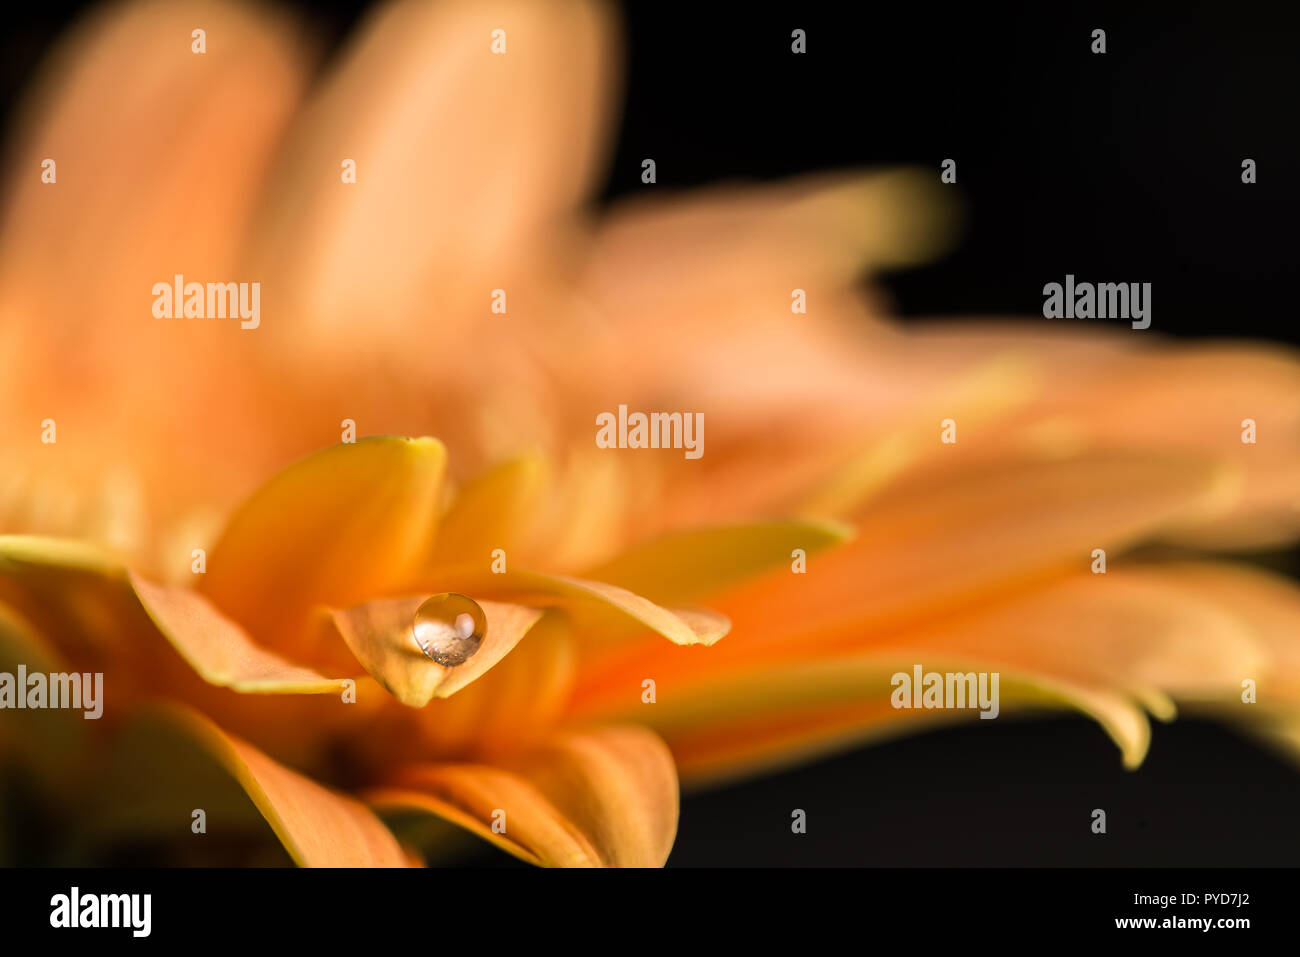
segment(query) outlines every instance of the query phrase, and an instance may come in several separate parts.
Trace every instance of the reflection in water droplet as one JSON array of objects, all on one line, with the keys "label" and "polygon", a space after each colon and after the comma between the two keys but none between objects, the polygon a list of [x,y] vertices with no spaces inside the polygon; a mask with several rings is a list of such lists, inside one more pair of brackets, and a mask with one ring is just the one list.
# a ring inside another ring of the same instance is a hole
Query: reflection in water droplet
[{"label": "reflection in water droplet", "polygon": [[461,594],[445,593],[431,597],[421,604],[414,617],[412,631],[416,643],[427,657],[443,666],[452,667],[462,664],[477,652],[486,634],[486,618],[482,609],[475,601]]}]

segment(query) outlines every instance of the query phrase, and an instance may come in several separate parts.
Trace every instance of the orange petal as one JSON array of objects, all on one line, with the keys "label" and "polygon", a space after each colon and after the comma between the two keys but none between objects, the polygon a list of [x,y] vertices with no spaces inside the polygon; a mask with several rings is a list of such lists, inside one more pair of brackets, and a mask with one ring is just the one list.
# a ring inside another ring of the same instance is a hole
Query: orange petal
[{"label": "orange petal", "polygon": [[160,713],[216,759],[238,781],[298,865],[317,867],[405,867],[411,864],[394,837],[369,808],[350,797],[323,786],[282,765],[250,745],[226,733],[198,713],[184,708],[170,707]]},{"label": "orange petal", "polygon": [[[257,639],[302,659],[331,654],[330,649],[308,649],[310,613],[315,606],[348,607],[376,597],[411,591],[414,570],[428,562],[440,506],[446,454],[437,440],[375,437],[327,448],[289,467],[266,484],[235,514],[211,553],[200,590],[225,614],[249,629]],[[338,663],[337,653],[322,660]]]},{"label": "orange petal", "polygon": [[74,666],[129,660],[134,649],[131,639],[141,630],[152,630],[126,580],[124,567],[110,554],[97,547],[74,541],[36,536],[0,535],[0,599],[13,607]]},{"label": "orange petal", "polygon": [[515,544],[526,539],[526,532],[539,504],[546,476],[544,461],[536,457],[527,457],[506,462],[477,476],[458,491],[448,511],[442,516],[436,549],[432,561],[435,565],[480,561],[486,566],[491,564],[493,550],[502,549],[510,556],[517,557]]},{"label": "orange petal", "polygon": [[434,696],[447,697],[465,687],[492,668],[513,649],[543,614],[541,610],[523,606],[484,601],[479,603],[487,620],[486,633],[478,650],[463,664],[448,668],[430,660],[415,643],[412,633],[412,621],[427,596],[378,600],[347,609],[330,611],[330,615],[341,636],[363,667],[382,685],[403,703],[412,707],[424,707]]},{"label": "orange petal", "polygon": [[420,745],[428,753],[474,757],[479,760],[495,755],[514,752],[548,737],[566,708],[576,675],[578,662],[577,644],[569,619],[557,612],[547,612],[503,660],[453,695],[436,698],[417,713]]},{"label": "orange petal", "polygon": [[[1178,593],[1179,599],[1195,608],[1209,604],[1238,621],[1257,647],[1260,657],[1252,666],[1245,663],[1224,671],[1222,685],[1179,688],[1179,696],[1184,700],[1219,701],[1228,704],[1229,712],[1258,709],[1273,714],[1284,711],[1300,716],[1300,588],[1294,580],[1250,566],[1206,561],[1179,561],[1153,565],[1147,574]],[[1248,677],[1257,683],[1257,704],[1247,705],[1241,701],[1241,682]]]},{"label": "orange petal", "polygon": [[[248,221],[260,194],[270,155],[279,142],[309,71],[296,25],[268,8],[204,0],[184,6],[148,0],[95,10],[55,48],[19,118],[9,180],[0,256],[0,445],[6,449],[6,472],[27,486],[28,500],[0,517],[6,530],[97,536],[97,540],[145,551],[147,534],[200,502],[224,504],[257,473],[246,468],[264,440],[240,429],[264,410],[247,396],[249,353],[225,323],[159,320],[151,313],[151,288],[179,273],[198,281],[261,279],[238,270]],[[57,420],[59,443],[47,446],[27,441],[30,416]],[[232,436],[245,454],[231,456],[209,442],[212,434]],[[200,25],[207,31],[208,53],[191,53],[191,31]],[[56,184],[42,182],[43,161],[56,161]]]},{"label": "orange petal", "polygon": [[[819,174],[769,186],[730,185],[664,199],[628,201],[613,211],[599,235],[589,279],[592,295],[630,326],[653,314],[660,334],[664,321],[689,332],[691,326],[735,328],[746,321],[746,315],[790,314],[791,289],[799,288],[830,296],[854,282],[864,267],[924,261],[951,239],[953,220],[951,199],[927,174],[914,170],[892,170],[878,173]],[[823,297],[798,324],[821,324],[827,312]],[[791,331],[791,342],[807,338],[807,332]]]},{"label": "orange petal", "polygon": [[778,573],[760,578],[710,602],[733,618],[737,632],[746,634],[726,655],[761,643],[790,642],[797,633],[806,642],[836,634],[865,635],[911,620],[924,619],[1044,578],[1088,566],[1093,548],[1105,548],[1111,561],[1125,549],[1184,518],[1212,508],[1223,492],[1224,472],[1205,460],[1146,457],[1100,457],[993,468],[972,473],[960,486],[932,487],[925,483],[876,498],[859,523],[856,540],[822,554],[809,575]]},{"label": "orange petal", "polygon": [[132,573],[127,575],[142,605],[162,634],[205,681],[241,692],[262,693],[336,693],[343,687],[344,679],[330,679],[308,668],[297,665],[255,644],[243,629],[220,613],[207,599],[190,589],[151,583]]},{"label": "orange petal", "polygon": [[775,565],[791,564],[795,550],[802,550],[806,555],[852,537],[851,528],[826,522],[784,521],[748,524],[734,527],[694,529],[674,532],[628,550],[612,560],[585,573],[584,578],[609,583],[668,604],[693,601]]},{"label": "orange petal", "polygon": [[[503,264],[526,258],[517,245],[574,205],[591,188],[611,101],[615,40],[610,14],[600,5],[569,0],[545,5],[481,0],[436,3],[408,0],[377,7],[318,89],[288,143],[261,236],[269,269],[283,279],[280,286],[291,311],[331,332],[329,342],[342,347],[336,355],[398,341],[413,316],[426,313],[431,297],[440,304],[437,329],[444,347],[385,356],[386,361],[445,362],[445,370],[477,373],[455,339],[473,319],[468,302],[487,304]],[[340,185],[340,163],[346,158],[356,160],[356,183]],[[493,53],[494,31],[503,31],[504,54]],[[471,294],[465,277],[480,277]]]},{"label": "orange petal", "polygon": [[[1130,768],[1141,762],[1149,738],[1144,708],[1167,720],[1174,715],[1171,700],[1232,701],[1245,677],[1257,676],[1289,705],[1294,707],[1295,667],[1275,668],[1266,633],[1276,641],[1297,618],[1297,589],[1247,573],[1245,580],[1207,570],[1205,585],[1177,567],[1112,567],[1108,575],[1082,573],[967,607],[952,616],[889,631],[847,631],[835,639],[811,643],[792,620],[781,642],[764,644],[715,667],[714,658],[731,651],[730,642],[689,667],[643,643],[640,656],[629,655],[585,672],[569,715],[580,720],[626,720],[635,715],[662,734],[693,776],[718,771],[705,765],[712,760],[725,769],[799,757],[796,751],[867,730],[853,722],[897,721],[910,728],[917,716],[878,712],[869,702],[889,697],[891,674],[921,665],[928,671],[995,672],[1002,676],[1005,704],[1074,706],[1096,718],[1114,738]],[[643,708],[636,693],[646,678],[657,682],[655,707]]]},{"label": "orange petal", "polygon": [[509,766],[459,765],[429,765],[408,769],[390,786],[369,794],[372,804],[385,809],[422,809],[466,828],[525,861],[546,866],[661,866],[666,860],[676,834],[678,815],[677,775],[669,752],[657,735],[637,727],[610,727],[562,735]]},{"label": "orange petal", "polygon": [[[952,710],[903,710],[893,708],[888,698],[879,696],[817,705],[802,710],[758,713],[726,723],[706,724],[670,736],[670,745],[684,785],[716,784],[801,763],[856,746],[923,731],[940,725],[966,720],[983,724],[968,712]],[[1120,748],[1125,768],[1135,768],[1142,762],[1150,740],[1149,722],[1138,706],[1124,694],[1009,672],[1002,677],[999,701],[1010,717],[1071,707],[1097,720]]]},{"label": "orange petal", "polygon": [[[1133,343],[1127,335],[1094,331],[1070,333],[1043,325],[964,323],[954,326],[938,322],[913,325],[897,342],[897,365],[913,379],[913,392],[928,392],[935,375],[959,376],[993,361],[1018,362],[1031,372],[1035,387],[1029,398],[988,421],[972,421],[970,403],[957,396],[945,400],[945,416],[952,415],[962,425],[959,446],[940,449],[925,442],[931,452],[920,470],[931,480],[957,481],[953,467],[1026,458],[1111,454],[1147,450],[1162,455],[1201,455],[1232,464],[1241,472],[1242,484],[1225,513],[1209,514],[1161,536],[1201,547],[1258,546],[1293,540],[1300,531],[1300,505],[1294,492],[1300,477],[1300,354],[1277,345],[1238,343],[1183,344]],[[1257,423],[1256,443],[1241,441],[1246,419]],[[916,433],[924,440],[933,433],[927,426]]]},{"label": "orange petal", "polygon": [[[1153,355],[1139,354],[1119,363],[1103,377],[1086,377],[1064,395],[1055,422],[1074,430],[1079,441],[1095,447],[1116,446],[1161,450],[1182,448],[1212,455],[1239,468],[1242,480],[1239,494],[1225,512],[1192,521],[1163,536],[1200,547],[1257,547],[1293,541],[1300,533],[1300,371],[1300,354],[1277,346],[1234,343],[1213,343],[1171,348]],[[1247,418],[1255,423],[1255,443],[1241,441]]]},{"label": "orange petal", "polygon": [[731,624],[726,617],[710,610],[698,609],[668,609],[624,588],[596,581],[524,570],[511,570],[497,574],[485,573],[480,566],[438,569],[426,578],[426,582],[440,582],[444,588],[468,594],[507,596],[510,600],[539,607],[562,607],[571,617],[594,625],[616,626],[625,630],[632,628],[647,628],[679,645],[712,645],[728,633]]},{"label": "orange petal", "polygon": [[[45,157],[57,159],[57,188],[26,175],[13,182],[17,191],[5,221],[3,250],[6,284],[42,285],[38,300],[47,322],[76,322],[79,330],[108,344],[125,336],[135,346],[156,335],[157,321],[147,309],[131,308],[154,283],[182,270],[199,276],[233,267],[267,162],[295,106],[308,69],[289,22],[266,11],[224,3],[200,2],[185,9],[154,1],[128,3],[88,18],[61,44],[25,109],[22,168],[40,171]],[[81,303],[92,295],[113,333],[86,321]],[[191,52],[190,31],[202,23],[211,48],[202,56]],[[67,260],[84,265],[57,285],[44,280],[64,273]],[[58,338],[58,349],[83,348],[78,338]],[[162,142],[154,135],[160,126],[170,133]],[[30,236],[39,233],[48,241],[32,244]],[[220,142],[228,149],[212,151],[211,143]]]},{"label": "orange petal", "polygon": [[1089,566],[1092,548],[1106,547],[1112,561],[1126,547],[1215,500],[1220,473],[1204,463],[1144,457],[1037,463],[973,473],[959,486],[946,489],[924,486],[878,497],[853,541],[821,552],[802,575],[783,568],[756,577],[709,599],[733,624],[732,637],[703,656],[669,656],[651,642],[613,650],[606,659],[585,668],[579,696],[619,693],[649,676],[664,684],[679,680],[706,681],[781,662],[877,643],[903,629]]}]

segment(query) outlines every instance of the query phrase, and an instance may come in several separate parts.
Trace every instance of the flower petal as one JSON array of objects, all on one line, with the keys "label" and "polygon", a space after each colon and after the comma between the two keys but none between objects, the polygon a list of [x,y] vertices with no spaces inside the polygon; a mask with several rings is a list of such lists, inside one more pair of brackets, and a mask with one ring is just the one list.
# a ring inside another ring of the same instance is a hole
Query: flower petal
[{"label": "flower petal", "polygon": [[729,642],[728,656],[761,643],[790,643],[792,616],[797,609],[798,635],[818,646],[832,635],[861,636],[940,614],[1089,564],[1093,548],[1105,548],[1112,563],[1123,550],[1181,520],[1209,509],[1220,500],[1226,476],[1215,464],[1198,459],[1120,456],[1022,464],[973,472],[959,487],[919,485],[878,498],[859,522],[855,540],[821,554],[811,574],[775,573],[758,577],[709,602],[731,618],[742,641]]},{"label": "flower petal", "polygon": [[[896,365],[911,377],[911,393],[930,393],[932,384],[996,361],[1017,362],[1032,373],[1033,394],[993,418],[972,422],[971,402],[954,396],[943,405],[962,425],[962,447],[939,448],[929,441],[913,445],[929,452],[918,471],[932,480],[956,481],[966,463],[1012,462],[1030,456],[1121,454],[1138,450],[1159,455],[1201,455],[1233,464],[1241,474],[1241,486],[1225,512],[1211,513],[1167,532],[1161,537],[1198,547],[1256,547],[1292,540],[1300,527],[1300,505],[1294,493],[1300,478],[1300,354],[1277,345],[1228,342],[1168,345],[1150,341],[1133,347],[1127,335],[1066,331],[1044,324],[965,322],[955,325],[930,322],[912,325],[897,341]],[[1241,441],[1247,418],[1257,423],[1256,442]],[[924,440],[932,435],[930,415],[914,435]]]},{"label": "flower petal", "polygon": [[[0,753],[5,763],[11,762],[15,754],[20,755],[24,763],[56,782],[64,782],[75,775],[80,764],[79,757],[85,747],[89,725],[78,710],[52,708],[0,710]],[[0,672],[15,674],[19,665],[24,665],[29,673],[58,673],[69,671],[59,656],[22,616],[0,602]],[[26,695],[26,688],[18,687],[17,694]]]},{"label": "flower petal", "polygon": [[420,743],[426,753],[453,756],[473,755],[476,760],[518,751],[547,737],[564,713],[576,677],[578,663],[577,642],[569,619],[557,611],[546,612],[504,659],[450,696],[437,697],[417,713]]},{"label": "flower petal", "polygon": [[[341,357],[404,339],[411,317],[427,312],[432,295],[440,320],[421,329],[422,342],[436,335],[441,346],[385,355],[386,361],[439,362],[450,376],[475,352],[452,348],[458,336],[476,333],[467,297],[480,277],[485,295],[503,265],[529,259],[518,245],[572,207],[591,188],[610,106],[615,51],[612,16],[601,4],[568,0],[540,7],[520,2],[406,0],[377,7],[318,87],[287,143],[260,237],[266,249],[266,270],[282,278],[278,287],[302,328],[311,322],[329,330]],[[338,189],[342,157],[356,160],[356,183]],[[497,30],[505,56],[492,52]]]},{"label": "flower petal", "polygon": [[411,863],[393,836],[369,808],[350,797],[323,786],[273,760],[258,749],[229,734],[198,713],[183,707],[168,707],[159,714],[214,757],[243,788],[296,863],[305,867],[406,867]]},{"label": "flower petal", "polygon": [[[201,596],[187,589],[151,583],[125,568],[114,556],[83,543],[27,536],[0,536],[0,600],[6,600],[40,632],[48,637],[75,670],[103,671],[117,701],[128,701],[137,693],[165,688],[193,702],[201,696],[206,705],[222,705],[224,698],[206,694],[209,684],[241,692],[301,694],[333,693],[342,687],[342,679],[331,679],[263,648]],[[180,657],[163,652],[154,643],[165,639]],[[362,671],[348,655],[348,675]]]},{"label": "flower petal", "polygon": [[671,756],[661,740],[651,732],[638,727],[610,727],[562,735],[504,768],[479,765],[428,765],[408,769],[389,786],[369,794],[370,803],[384,809],[423,809],[474,832],[525,861],[548,866],[661,866],[666,860],[676,834],[678,815],[677,777]]},{"label": "flower petal", "polygon": [[[656,652],[655,643],[642,641],[639,656],[629,652],[585,672],[571,702],[570,719],[592,721],[642,720],[661,733],[691,777],[798,757],[797,749],[875,731],[881,722],[897,721],[910,728],[918,717],[901,711],[891,716],[870,704],[890,697],[892,674],[921,665],[926,671],[995,672],[1002,676],[1004,708],[1072,705],[1097,719],[1120,746],[1126,766],[1137,766],[1145,753],[1149,736],[1144,708],[1167,720],[1174,714],[1170,698],[1220,701],[1239,692],[1241,678],[1268,673],[1270,654],[1256,627],[1239,612],[1243,601],[1227,601],[1180,580],[1177,571],[1139,566],[1114,568],[1104,576],[1085,572],[963,608],[960,614],[894,630],[863,628],[812,642],[796,620],[787,625],[781,641],[745,647],[748,636],[741,635],[693,664]],[[1265,594],[1264,583],[1254,582],[1253,595],[1275,613],[1296,602],[1296,590]],[[653,709],[640,708],[636,692],[647,677],[656,681],[657,699]],[[1285,699],[1288,685],[1279,680],[1277,690]],[[1256,619],[1267,613],[1256,605]]]},{"label": "flower petal", "polygon": [[267,483],[234,515],[212,552],[199,589],[224,613],[246,627],[257,639],[287,652],[292,657],[341,664],[343,659],[311,644],[310,613],[317,606],[347,607],[378,596],[411,591],[413,570],[427,562],[440,509],[446,454],[437,440],[375,437],[330,447],[294,464]]},{"label": "flower petal", "polygon": [[[923,172],[912,168],[870,173],[856,172],[812,175],[770,185],[732,185],[679,194],[668,201],[631,200],[615,208],[601,229],[589,280],[592,296],[646,340],[666,322],[686,334],[693,345],[720,327],[734,334],[739,326],[784,307],[788,317],[791,288],[808,289],[826,299],[852,285],[864,268],[920,262],[934,255],[953,238],[954,210],[950,198]],[[816,322],[830,310],[818,308],[799,323]],[[792,330],[786,341],[797,344],[807,336]]]},{"label": "flower petal", "polygon": [[[297,103],[307,72],[302,45],[292,42],[293,23],[266,11],[225,3],[201,2],[186,10],[159,2],[134,2],[90,18],[69,35],[45,70],[26,111],[23,166],[57,156],[58,189],[34,179],[16,181],[4,231],[5,287],[40,285],[37,301],[47,322],[72,322],[99,346],[146,328],[157,338],[156,321],[144,310],[144,320],[128,321],[139,301],[139,291],[185,266],[200,275],[219,275],[239,257],[238,244],[269,157]],[[202,22],[214,49],[197,57],[190,50],[190,29]],[[111,332],[85,320],[83,305],[89,295],[102,307]],[[61,283],[49,283],[48,277],[64,274],[67,260],[85,264]],[[66,337],[56,337],[62,351],[81,345]],[[227,145],[228,155],[211,150],[213,141]],[[170,133],[162,142],[154,134],[160,126]],[[128,335],[130,343],[140,345],[144,336]],[[29,241],[38,232],[47,242]]]},{"label": "flower petal", "polygon": [[[264,467],[265,440],[246,427],[264,408],[250,391],[250,343],[227,333],[226,323],[162,323],[151,313],[147,291],[179,273],[199,281],[247,277],[239,268],[247,224],[260,196],[267,163],[295,109],[310,68],[295,20],[269,8],[205,0],[184,6],[148,0],[95,10],[54,47],[11,134],[13,169],[39,169],[47,157],[57,160],[57,186],[38,176],[10,178],[0,250],[0,446],[5,449],[5,480],[22,486],[16,501],[0,502],[0,528],[90,537],[144,554],[162,542],[146,540],[197,506],[225,505]],[[26,424],[33,416],[57,420],[60,440],[52,445],[28,442]],[[241,455],[215,449],[210,435],[237,436]],[[200,24],[207,32],[208,53],[191,53],[191,31]]]},{"label": "flower petal", "polygon": [[242,628],[223,615],[206,599],[193,590],[151,583],[132,573],[127,575],[143,607],[162,634],[192,667],[209,683],[248,693],[335,693],[341,690],[345,679],[327,678],[311,669],[294,664],[254,643]]},{"label": "flower petal", "polygon": [[[708,724],[670,736],[670,746],[684,784],[694,787],[719,783],[809,761],[815,757],[968,719],[981,723],[970,714],[954,710],[912,711],[895,709],[887,697],[870,697],[855,701],[815,706],[805,710],[752,715],[729,723]],[[1137,768],[1147,751],[1151,734],[1147,717],[1131,698],[1121,693],[1044,679],[1037,675],[1003,674],[999,701],[1010,717],[1066,708],[1077,710],[1096,720],[1119,747],[1125,768]]]},{"label": "flower petal", "polygon": [[671,533],[626,551],[611,561],[585,573],[586,578],[614,585],[649,597],[658,602],[675,603],[693,601],[754,574],[792,561],[795,548],[810,553],[847,540],[853,535],[850,527],[827,522],[780,521],[721,528],[690,529]]},{"label": "flower petal", "polygon": [[71,663],[80,666],[130,658],[133,651],[132,638],[142,627],[150,628],[125,578],[125,570],[113,555],[97,547],[78,542],[40,536],[0,535],[0,599],[13,607]]},{"label": "flower petal", "polygon": [[498,595],[519,603],[542,607],[561,607],[572,617],[596,626],[649,629],[679,645],[712,644],[728,633],[731,625],[726,616],[705,609],[668,609],[624,588],[602,582],[525,570],[511,570],[497,574],[485,573],[480,566],[439,569],[426,578],[426,585],[439,582],[444,589],[474,595]]},{"label": "flower petal", "polygon": [[1241,707],[1241,682],[1247,678],[1257,679],[1259,704],[1248,706],[1273,714],[1286,711],[1300,716],[1300,585],[1288,578],[1253,567],[1208,561],[1176,561],[1154,565],[1145,573],[1177,593],[1178,599],[1195,608],[1209,604],[1239,621],[1259,650],[1261,658],[1252,664],[1242,663],[1225,671],[1221,684],[1197,687],[1184,685],[1175,690],[1182,701],[1226,702],[1233,710]]},{"label": "flower petal", "polygon": [[438,539],[432,562],[436,565],[481,561],[486,565],[490,564],[493,550],[499,548],[512,555],[539,503],[546,474],[543,461],[536,457],[527,457],[509,461],[483,472],[458,490],[450,508],[440,521]]},{"label": "flower petal", "polygon": [[486,601],[480,602],[488,626],[482,644],[474,655],[460,666],[447,667],[430,660],[416,644],[412,635],[412,621],[426,597],[382,599],[345,609],[330,611],[330,618],[341,636],[361,664],[376,680],[403,703],[412,707],[422,707],[434,697],[446,697],[463,688],[490,669],[506,656],[542,616],[541,609]]},{"label": "flower petal", "polygon": [[649,676],[665,688],[684,682],[700,686],[757,670],[774,672],[812,656],[853,652],[959,610],[989,602],[1088,565],[1093,547],[1107,547],[1112,563],[1124,547],[1166,526],[1175,516],[1191,514],[1217,491],[1218,472],[1211,466],[1179,460],[1114,458],[1042,463],[970,474],[967,482],[944,493],[928,486],[879,498],[852,542],[824,551],[802,576],[783,568],[753,578],[711,598],[710,603],[733,621],[733,636],[704,656],[665,655],[652,641],[612,652],[609,657],[585,668],[576,701],[620,700]]}]

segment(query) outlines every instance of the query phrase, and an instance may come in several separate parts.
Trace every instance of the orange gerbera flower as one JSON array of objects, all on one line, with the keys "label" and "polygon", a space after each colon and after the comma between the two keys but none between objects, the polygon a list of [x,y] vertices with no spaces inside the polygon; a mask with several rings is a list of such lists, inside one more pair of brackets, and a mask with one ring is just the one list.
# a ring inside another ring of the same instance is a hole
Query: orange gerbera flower
[{"label": "orange gerbera flower", "polygon": [[[446,500],[444,448],[437,441],[376,438],[333,447],[287,469],[238,509],[190,588],[150,582],[92,546],[33,536],[0,536],[0,582],[6,663],[48,673],[100,673],[107,692],[104,724],[115,732],[165,703],[173,730],[185,731],[239,781],[297,862],[304,864],[400,864],[406,855],[372,811],[340,790],[365,791],[374,804],[412,803],[487,837],[527,861],[548,864],[662,865],[676,832],[677,786],[673,760],[657,735],[636,726],[578,726],[562,720],[586,645],[649,629],[675,645],[710,644],[727,632],[726,618],[701,610],[669,610],[615,585],[509,567],[506,551],[494,559],[485,545],[511,542],[513,528],[498,521],[506,492],[535,471],[511,468]],[[10,745],[80,794],[100,792],[123,758],[96,759],[79,712],[58,711],[19,725]],[[447,632],[452,622],[430,619],[431,627],[465,652],[442,658],[422,651],[413,623],[427,598],[451,590],[475,596],[460,602],[478,622],[467,634]],[[171,771],[166,751],[153,751],[144,779],[157,805]],[[105,826],[102,807],[91,807],[88,827]],[[735,546],[752,544],[738,531]]]},{"label": "orange gerbera flower", "polygon": [[[1269,735],[1300,744],[1299,596],[1293,583],[1191,552],[1292,541],[1300,529],[1300,362],[1264,346],[1134,347],[1132,339],[967,327],[894,329],[855,284],[860,270],[928,256],[947,233],[929,187],[906,173],[842,176],[629,205],[594,223],[575,213],[597,170],[617,49],[608,12],[594,4],[397,3],[383,8],[318,82],[290,21],[228,4],[135,3],[89,22],[61,53],[30,109],[16,169],[57,160],[57,182],[22,179],[0,237],[1,528],[0,545],[0,666],[104,674],[103,725],[71,712],[5,712],[0,743],[77,827],[59,853],[75,862],[122,850],[123,833],[209,859],[250,860],[264,818],[299,864],[403,864],[445,846],[421,828],[448,821],[537,864],[661,864],[677,826],[677,779],[718,779],[960,714],[892,707],[891,676],[913,669],[999,672],[1005,712],[1072,706],[1096,717],[1134,767],[1148,748],[1147,714],[1169,720],[1180,705],[1227,711]],[[599,450],[591,439],[596,416],[620,407],[700,412],[708,424],[705,456]],[[263,283],[260,325],[151,315],[147,291],[175,276]],[[428,657],[413,626],[428,598],[463,594],[482,633],[439,632],[475,647],[461,664]],[[350,424],[363,434],[438,435],[453,453],[431,439],[374,438],[334,445]],[[189,842],[201,817],[222,834],[221,850]],[[809,314],[790,313],[791,291],[806,293]],[[206,30],[207,53],[190,52],[193,29]]]}]

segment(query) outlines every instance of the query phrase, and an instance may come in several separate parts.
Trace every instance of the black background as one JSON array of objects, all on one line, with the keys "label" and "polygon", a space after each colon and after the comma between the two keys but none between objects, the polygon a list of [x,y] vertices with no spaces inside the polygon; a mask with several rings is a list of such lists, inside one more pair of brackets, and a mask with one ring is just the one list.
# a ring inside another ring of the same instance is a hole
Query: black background
[{"label": "black background", "polygon": [[[682,5],[636,2],[625,9],[628,97],[602,203],[641,189],[640,161],[655,157],[660,190],[737,179],[764,180],[832,168],[908,163],[935,169],[947,156],[956,160],[967,225],[959,245],[941,261],[884,278],[901,315],[1036,316],[1043,284],[1066,275],[1154,283],[1152,333],[1185,337],[1263,337],[1295,343],[1296,225],[1299,211],[1300,12],[1295,4],[974,4]],[[730,788],[684,797],[679,838],[669,864],[1094,865],[1294,865],[1300,858],[1300,777],[1291,765],[1220,727],[1191,720],[1155,728],[1150,755],[1138,772],[1123,771],[1117,750],[1091,722],[1067,718],[1040,722],[1003,721],[891,742]],[[7,10],[0,71],[7,109],[45,49],[82,4],[53,2]],[[366,3],[298,3],[325,37],[344,38]],[[1090,811],[1107,809],[1109,834],[1090,834]],[[808,834],[790,834],[791,808],[808,811]],[[808,54],[790,53],[790,30],[807,30]],[[1255,557],[1295,572],[1295,552]],[[1258,184],[1241,184],[1241,160],[1258,162]],[[1107,54],[1090,53],[1092,29],[1107,30]],[[479,863],[508,863],[485,849]]]}]

